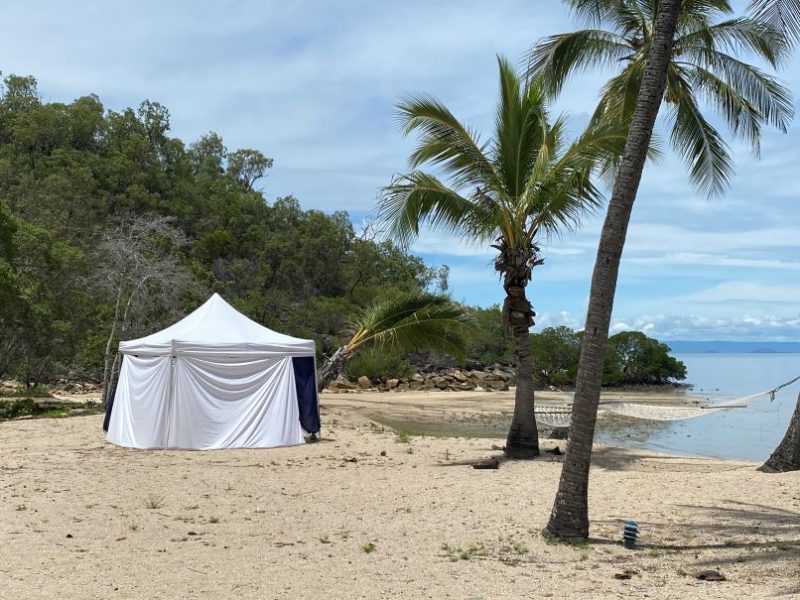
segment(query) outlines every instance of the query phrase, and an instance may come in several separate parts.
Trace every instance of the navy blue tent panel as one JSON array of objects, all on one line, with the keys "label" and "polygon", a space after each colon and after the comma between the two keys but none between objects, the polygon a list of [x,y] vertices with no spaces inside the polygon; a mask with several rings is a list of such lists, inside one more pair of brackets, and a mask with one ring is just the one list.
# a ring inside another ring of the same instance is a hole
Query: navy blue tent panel
[{"label": "navy blue tent panel", "polygon": [[301,427],[308,433],[318,433],[321,427],[315,373],[315,362],[313,357],[292,357]]},{"label": "navy blue tent panel", "polygon": [[106,407],[105,415],[103,425],[103,429],[106,433],[109,427],[111,415],[113,408],[114,400],[119,379],[119,372],[113,379],[112,377],[111,387],[109,391],[108,396]]},{"label": "navy blue tent panel", "polygon": [[114,398],[111,396],[108,400],[106,408],[104,420],[103,425],[103,431],[107,432],[109,427]]}]

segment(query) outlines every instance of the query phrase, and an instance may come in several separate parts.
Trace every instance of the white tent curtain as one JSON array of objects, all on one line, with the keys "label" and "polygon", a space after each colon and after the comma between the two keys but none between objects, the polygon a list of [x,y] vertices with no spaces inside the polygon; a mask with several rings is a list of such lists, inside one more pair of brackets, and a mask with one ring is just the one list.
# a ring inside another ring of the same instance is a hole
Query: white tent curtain
[{"label": "white tent curtain", "polygon": [[121,446],[141,448],[158,448],[167,446],[170,402],[171,370],[171,358],[167,356],[136,356],[130,355],[123,358],[107,439],[111,442]]},{"label": "white tent curtain", "polygon": [[303,443],[291,357],[249,359],[245,358],[211,359],[199,356],[179,355],[176,361],[174,375],[174,402],[168,440],[168,446],[180,448],[216,449],[235,447],[270,447]]},{"label": "white tent curtain", "polygon": [[263,448],[303,444],[291,357],[265,358],[229,357],[225,359],[186,355],[143,357],[127,355],[124,359],[116,398],[107,436],[108,441],[121,446],[140,448],[220,449],[227,448]]}]

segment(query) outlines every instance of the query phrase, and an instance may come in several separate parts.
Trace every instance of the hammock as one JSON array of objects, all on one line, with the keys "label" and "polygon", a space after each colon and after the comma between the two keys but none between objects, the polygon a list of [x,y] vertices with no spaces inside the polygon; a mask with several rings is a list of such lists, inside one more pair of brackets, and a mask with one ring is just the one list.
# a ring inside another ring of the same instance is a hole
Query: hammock
[{"label": "hammock", "polygon": [[[769,395],[770,399],[774,400],[776,392],[800,380],[798,376],[774,388],[761,392],[719,404],[706,406],[692,406],[674,405],[668,406],[643,404],[624,402],[615,402],[605,403],[600,406],[600,413],[611,413],[633,418],[657,421],[677,421],[690,419],[736,408],[744,408],[749,403],[756,399]],[[570,425],[572,406],[542,405],[536,412],[536,419],[539,424],[551,427],[566,427]]]},{"label": "hammock", "polygon": [[553,428],[568,427],[571,422],[572,407],[560,405],[538,405],[535,412],[537,424]]}]

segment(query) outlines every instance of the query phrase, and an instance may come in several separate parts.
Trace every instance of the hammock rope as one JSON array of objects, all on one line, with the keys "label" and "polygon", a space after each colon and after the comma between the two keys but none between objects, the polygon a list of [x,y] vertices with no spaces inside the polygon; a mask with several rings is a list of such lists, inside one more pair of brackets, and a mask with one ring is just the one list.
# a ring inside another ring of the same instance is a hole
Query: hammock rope
[{"label": "hammock rope", "polygon": [[[770,396],[770,402],[774,401],[776,393],[780,390],[787,387],[800,380],[800,375],[771,389],[718,404],[705,406],[658,405],[623,402],[613,402],[605,403],[600,406],[600,413],[611,413],[627,417],[656,421],[677,421],[690,419],[736,408],[745,408],[750,402],[765,396]],[[567,427],[571,424],[572,404],[566,406],[560,405],[540,405],[536,412],[536,421],[541,425],[551,427]]]}]

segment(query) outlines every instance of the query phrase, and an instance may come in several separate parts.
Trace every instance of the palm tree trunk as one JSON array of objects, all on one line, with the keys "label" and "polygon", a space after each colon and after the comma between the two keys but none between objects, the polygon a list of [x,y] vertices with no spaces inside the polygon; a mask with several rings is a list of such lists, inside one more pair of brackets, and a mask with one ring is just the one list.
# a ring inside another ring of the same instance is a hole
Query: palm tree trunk
[{"label": "palm tree trunk", "polygon": [[529,330],[532,323],[532,309],[526,296],[524,287],[509,287],[504,306],[504,312],[511,327],[515,341],[516,371],[515,406],[511,424],[507,438],[505,452],[510,458],[533,458],[540,454],[538,438],[538,431],[535,418],[533,368],[530,349]]},{"label": "palm tree trunk", "polygon": [[771,473],[794,471],[800,470],[800,394],[799,394],[794,412],[784,438],[769,458],[758,470]]},{"label": "palm tree trunk", "polygon": [[317,380],[318,392],[322,392],[328,384],[338,377],[342,371],[346,363],[352,355],[352,353],[347,346],[342,346],[333,353],[332,357],[328,358],[318,372]]},{"label": "palm tree trunk", "polygon": [[583,343],[578,370],[570,436],[557,493],[546,533],[565,540],[586,540],[589,533],[588,506],[588,489],[591,455],[608,334],[619,267],[627,229],[643,169],[652,132],[665,89],[667,68],[671,58],[671,51],[681,0],[662,0],[659,2],[652,48],[649,55],[623,155],[618,170],[599,244],[593,275]]}]

